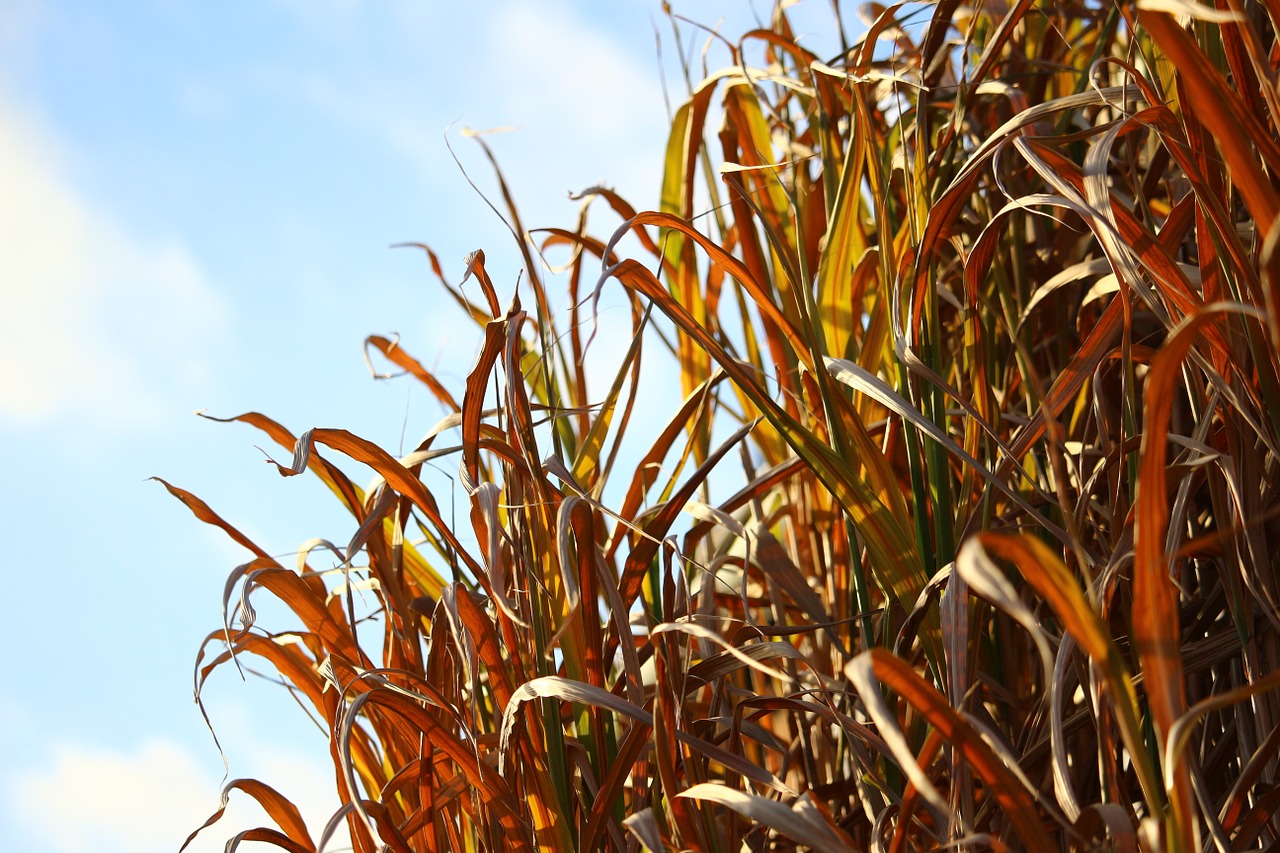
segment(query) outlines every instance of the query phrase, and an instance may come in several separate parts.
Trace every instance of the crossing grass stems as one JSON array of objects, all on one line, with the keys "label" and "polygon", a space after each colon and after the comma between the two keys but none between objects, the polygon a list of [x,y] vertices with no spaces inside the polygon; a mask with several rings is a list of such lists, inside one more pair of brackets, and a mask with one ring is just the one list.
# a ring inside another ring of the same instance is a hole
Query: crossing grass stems
[{"label": "crossing grass stems", "polygon": [[[865,32],[837,19],[838,55],[814,56],[797,39],[781,6],[766,27],[726,39],[667,10],[673,45],[705,41],[724,67],[698,80],[686,55],[688,90],[671,119],[659,210],[639,211],[606,187],[586,189],[576,224],[527,231],[487,147],[525,269],[490,271],[481,252],[468,259],[466,294],[425,244],[419,246],[443,290],[475,325],[481,354],[461,387],[438,379],[397,342],[370,336],[366,351],[424,385],[446,415],[403,457],[339,428],[294,433],[261,413],[232,417],[283,447],[280,473],[317,477],[352,516],[349,543],[307,542],[294,566],[279,562],[190,492],[165,484],[200,520],[219,527],[251,554],[226,582],[225,621],[209,633],[197,662],[197,692],[215,670],[235,666],[273,669],[325,732],[341,809],[316,838],[284,793],[257,779],[232,782],[224,795],[258,800],[274,823],[232,837],[314,852],[344,823],[356,851],[823,850],[1252,850],[1280,844],[1280,622],[1277,618],[1280,517],[1280,243],[1277,0],[939,3],[860,7]],[[634,338],[608,387],[587,387],[593,302],[608,289],[626,296]],[[680,367],[655,439],[637,428],[636,392],[667,351]],[[428,485],[427,466],[457,467],[464,499],[456,520]],[[250,590],[274,595],[296,618],[272,629],[254,624]],[[378,479],[362,490],[342,472],[343,459],[371,467]],[[567,309],[556,311],[549,284],[568,285]],[[541,259],[555,256],[567,272],[552,280]]]}]

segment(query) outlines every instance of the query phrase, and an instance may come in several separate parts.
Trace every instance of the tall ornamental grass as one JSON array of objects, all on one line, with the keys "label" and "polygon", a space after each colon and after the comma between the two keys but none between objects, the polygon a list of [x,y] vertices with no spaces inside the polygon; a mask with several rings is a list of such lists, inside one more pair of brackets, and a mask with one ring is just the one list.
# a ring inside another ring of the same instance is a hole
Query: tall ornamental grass
[{"label": "tall ornamental grass", "polygon": [[[475,325],[480,353],[463,386],[444,384],[396,342],[371,336],[366,347],[425,385],[447,414],[402,458],[338,427],[294,433],[261,413],[235,417],[281,446],[280,474],[317,476],[352,515],[349,543],[307,542],[294,565],[280,563],[191,493],[165,484],[200,520],[220,527],[251,555],[227,579],[223,623],[208,635],[197,662],[196,695],[215,669],[267,665],[325,730],[341,809],[317,840],[284,794],[256,779],[231,782],[226,794],[256,798],[276,824],[235,834],[297,852],[319,850],[344,822],[356,851],[1113,850],[1190,852],[1270,849],[1280,843],[1280,578],[1280,223],[1277,0],[939,3],[860,7],[866,25],[837,21],[841,52],[817,57],[798,42],[780,5],[768,26],[727,39],[668,13],[677,46],[703,40],[723,68],[693,82],[671,121],[659,210],[639,211],[605,187],[586,189],[582,218],[566,227],[527,230],[503,184],[505,215],[520,240],[524,271],[489,269],[479,251],[466,262],[466,293],[422,245],[443,291]],[[607,387],[588,387],[593,305],[602,292],[625,294],[635,337]],[[666,349],[679,361],[664,411],[639,417],[634,400]],[[467,502],[454,521],[421,476],[428,465],[456,471]],[[293,613],[289,625],[255,625],[249,592],[272,595]],[[540,258],[567,257],[567,310]],[[339,467],[351,459],[378,476],[361,489]]]}]

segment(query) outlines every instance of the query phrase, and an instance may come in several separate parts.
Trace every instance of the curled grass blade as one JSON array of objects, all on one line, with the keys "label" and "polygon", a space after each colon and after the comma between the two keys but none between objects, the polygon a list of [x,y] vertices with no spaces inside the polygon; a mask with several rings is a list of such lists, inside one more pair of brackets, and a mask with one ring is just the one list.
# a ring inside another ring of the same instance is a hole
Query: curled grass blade
[{"label": "curled grass blade", "polygon": [[717,803],[727,807],[740,814],[820,853],[851,853],[854,849],[833,826],[815,817],[812,812],[716,783],[699,783],[679,793],[680,797]]}]

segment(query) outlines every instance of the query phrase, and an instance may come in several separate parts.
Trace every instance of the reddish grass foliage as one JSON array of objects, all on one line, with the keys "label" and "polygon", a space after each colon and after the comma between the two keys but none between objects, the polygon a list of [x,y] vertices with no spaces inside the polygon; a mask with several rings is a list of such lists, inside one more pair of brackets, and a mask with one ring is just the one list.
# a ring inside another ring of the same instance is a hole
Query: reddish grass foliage
[{"label": "reddish grass foliage", "polygon": [[[692,86],[673,117],[659,211],[639,212],[607,188],[588,189],[577,225],[528,233],[501,186],[525,263],[524,282],[507,304],[479,252],[467,264],[484,300],[467,297],[423,245],[439,281],[483,337],[465,388],[449,388],[395,343],[371,336],[367,346],[424,384],[449,414],[401,459],[342,429],[313,429],[298,437],[260,413],[239,416],[295,456],[280,472],[320,477],[354,519],[348,546],[303,547],[296,568],[280,564],[188,491],[169,491],[253,554],[227,581],[227,619],[202,648],[197,681],[237,658],[264,658],[328,731],[335,782],[355,850],[934,850],[1250,850],[1280,844],[1280,646],[1277,488],[1280,484],[1280,100],[1276,2],[986,2],[974,7],[944,0],[927,7],[864,5],[868,31],[825,59],[798,44],[780,7],[768,28],[710,41],[726,66]],[[623,289],[635,337],[609,388],[587,388],[592,299],[603,288]],[[681,373],[656,441],[637,443],[635,394],[657,347],[671,352]],[[301,852],[319,848],[287,800],[262,782],[237,782],[278,824],[237,835]],[[465,531],[451,528],[421,472],[438,463],[457,466],[469,505]],[[286,604],[298,621],[277,634],[254,624],[248,593],[260,588]],[[556,311],[539,253],[567,254],[568,309]],[[378,479],[359,489],[332,458],[367,464]],[[738,486],[712,500],[711,475]]]}]

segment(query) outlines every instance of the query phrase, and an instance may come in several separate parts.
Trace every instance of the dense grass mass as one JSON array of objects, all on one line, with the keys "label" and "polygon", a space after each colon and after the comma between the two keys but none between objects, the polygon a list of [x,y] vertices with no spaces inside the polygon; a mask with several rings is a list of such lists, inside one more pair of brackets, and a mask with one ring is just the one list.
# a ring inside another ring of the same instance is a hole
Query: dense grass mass
[{"label": "dense grass mass", "polygon": [[[340,428],[293,434],[260,413],[240,416],[295,456],[280,472],[318,476],[354,517],[347,547],[304,547],[296,568],[280,564],[188,492],[168,487],[202,520],[219,526],[254,555],[227,581],[228,621],[203,646],[197,683],[238,658],[265,659],[326,730],[344,820],[357,851],[892,850],[1253,850],[1280,845],[1280,587],[1280,305],[1278,2],[940,2],[926,7],[862,6],[868,29],[835,57],[816,57],[797,44],[781,7],[769,27],[729,40],[671,16],[677,44],[707,37],[725,67],[692,85],[672,121],[659,211],[638,212],[606,188],[592,188],[576,225],[528,232],[502,189],[526,268],[495,282],[479,252],[468,261],[466,295],[424,245],[433,270],[484,341],[465,387],[447,388],[397,344],[374,336],[368,346],[426,385],[449,414],[402,459]],[[593,297],[604,287],[627,293],[636,338],[610,388],[586,387]],[[636,443],[634,394],[661,347],[677,357],[681,376],[656,441]],[[319,848],[285,797],[259,781],[237,781],[279,824],[238,834],[297,852]],[[450,527],[421,475],[425,465],[456,466],[470,504],[466,535]],[[266,630],[243,603],[258,588],[285,602],[298,622]],[[568,310],[553,313],[540,253],[568,256]],[[337,456],[372,466],[379,478],[361,490],[340,470]],[[739,488],[712,500],[710,474]]]}]

